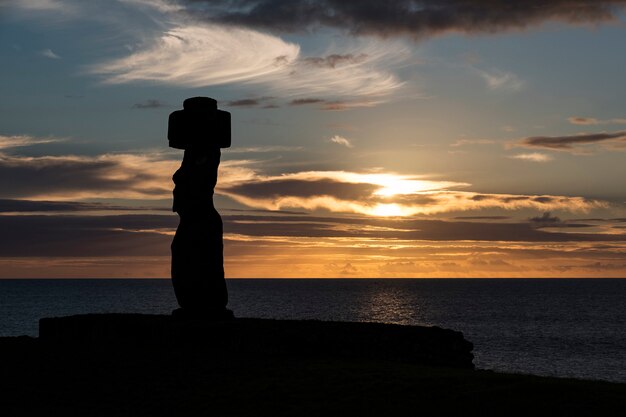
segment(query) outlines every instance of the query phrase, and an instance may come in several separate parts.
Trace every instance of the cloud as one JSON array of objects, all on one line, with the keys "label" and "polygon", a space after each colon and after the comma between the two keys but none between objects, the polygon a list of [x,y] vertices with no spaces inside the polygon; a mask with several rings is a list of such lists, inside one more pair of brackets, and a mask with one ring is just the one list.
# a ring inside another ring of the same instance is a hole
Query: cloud
[{"label": "cloud", "polygon": [[228,101],[225,105],[229,107],[257,107],[261,106],[261,108],[266,109],[279,108],[280,106],[274,103],[275,97],[269,96],[262,97],[251,97]]},{"label": "cloud", "polygon": [[[551,255],[551,251],[557,252],[563,257],[568,256],[567,251],[560,252],[554,242],[614,242],[611,246],[597,247],[594,254],[606,260],[612,255],[621,258],[626,253],[626,234],[576,233],[546,231],[532,222],[414,220],[414,219],[315,217],[302,215],[222,215],[227,251],[242,250],[250,255],[250,242],[257,242],[254,247],[265,247],[277,254],[302,248],[307,250],[308,256],[316,256],[322,248],[327,252],[370,250],[372,256],[380,257],[380,249],[395,249],[386,253],[385,259],[412,253],[411,259],[419,259],[419,254],[433,256],[428,242],[458,242],[450,246],[449,254],[442,254],[442,259],[452,260],[451,256],[455,254],[468,258],[468,253],[475,253],[472,257],[475,261],[481,249],[480,242],[499,242],[497,247],[486,249],[493,254],[493,251],[531,252],[525,255],[531,258],[539,254],[533,254],[533,247],[524,248],[520,242],[552,242],[553,246],[543,249],[540,258],[544,260]],[[3,230],[3,239],[0,240],[0,257],[98,257],[98,256],[169,256],[169,247],[179,220],[175,214],[73,215],[0,215],[0,229]],[[576,252],[569,252],[569,256],[584,257],[585,248],[580,246]],[[506,245],[504,242],[518,242],[517,245]],[[439,251],[447,252],[440,243]]]},{"label": "cloud", "polygon": [[167,104],[164,103],[159,100],[155,99],[148,99],[143,102],[137,103],[135,103],[132,107],[132,108],[137,109],[153,109],[158,108],[167,107]]},{"label": "cloud", "polygon": [[556,224],[561,223],[561,219],[555,216],[552,216],[550,212],[544,212],[542,216],[530,218],[529,221],[534,223],[543,224]]},{"label": "cloud", "polygon": [[313,98],[302,98],[298,99],[293,100],[288,104],[296,106],[303,105],[314,104],[325,103],[325,99]]},{"label": "cloud", "polygon": [[522,89],[525,83],[515,73],[496,70],[487,71],[485,70],[476,70],[481,77],[483,78],[490,90],[499,90],[518,91]]},{"label": "cloud", "polygon": [[184,7],[176,2],[165,0],[117,0],[120,2],[138,6],[143,7],[154,9],[160,12],[167,13],[175,12],[179,11],[184,10]]},{"label": "cloud", "polygon": [[350,263],[347,263],[341,267],[341,271],[339,273],[342,275],[357,275],[359,270]]},{"label": "cloud", "polygon": [[598,119],[594,118],[582,117],[571,117],[567,119],[571,124],[582,125],[594,125],[601,124],[601,123]]},{"label": "cloud", "polygon": [[178,3],[187,5],[189,15],[209,21],[279,31],[301,31],[322,26],[344,30],[356,35],[374,35],[382,37],[407,36],[416,39],[452,33],[475,34],[489,34],[511,30],[521,30],[550,21],[572,24],[594,24],[615,21],[625,2],[621,0],[596,1],[558,0],[548,2],[520,1],[495,2],[490,0],[449,0],[444,2],[421,0],[399,0],[385,3],[383,8],[378,0],[318,0],[314,1],[254,0],[239,0],[235,2],[227,0],[188,0]]},{"label": "cloud", "polygon": [[[0,150],[13,148],[31,146],[39,144],[51,143],[64,141],[65,139],[60,138],[48,137],[35,137],[27,135],[16,135],[10,136],[4,135],[0,135]],[[2,156],[0,153],[0,157]]]},{"label": "cloud", "polygon": [[41,215],[37,216],[23,215],[2,215],[0,219],[0,226],[3,231],[3,238],[0,242],[0,256],[6,257],[63,256],[81,257],[92,256],[142,256],[169,255],[169,245],[171,241],[171,234],[176,227],[177,216],[124,215],[118,216],[71,216]]},{"label": "cloud", "polygon": [[[298,209],[315,210],[383,217],[425,215],[441,213],[493,209],[513,210],[530,209],[545,211],[558,210],[586,212],[596,208],[606,208],[607,203],[582,197],[547,195],[487,194],[458,190],[471,185],[452,181],[434,180],[421,176],[379,172],[322,171],[304,171],[272,175],[265,175],[256,169],[258,162],[253,160],[224,160],[220,166],[217,194],[228,197],[248,207],[269,210]],[[0,154],[0,178],[12,178],[11,182],[0,182],[0,198],[57,201],[69,200],[74,201],[97,198],[140,199],[170,199],[172,187],[171,176],[181,161],[164,159],[158,154],[108,154],[96,156],[59,156],[29,157]]]},{"label": "cloud", "polygon": [[581,154],[584,153],[589,153],[588,149],[584,149],[586,145],[599,144],[613,148],[623,146],[626,141],[626,131],[620,131],[611,133],[588,133],[575,135],[555,136],[541,136],[524,138],[517,142],[514,146],[562,151]]},{"label": "cloud", "polygon": [[383,217],[423,215],[430,215],[439,213],[491,209],[517,210],[521,209],[578,211],[586,212],[596,208],[608,207],[606,202],[578,197],[543,195],[488,194],[454,190],[470,185],[456,182],[427,180],[418,176],[411,176],[388,173],[363,173],[340,171],[311,171],[269,176],[260,175],[249,166],[231,161],[231,165],[225,168],[217,193],[227,196],[244,205],[268,210],[297,209],[313,210],[322,209],[334,212],[352,213]]},{"label": "cloud", "polygon": [[554,159],[553,158],[553,157],[549,155],[540,153],[522,153],[524,154],[519,154],[511,156],[508,158],[516,159],[525,160],[523,161],[540,162],[548,162]]},{"label": "cloud", "polygon": [[40,54],[43,56],[47,58],[58,60],[62,58],[50,49],[45,49],[40,52]]},{"label": "cloud", "polygon": [[478,139],[474,140],[470,139],[461,139],[449,145],[452,147],[459,147],[469,145],[488,145],[497,143],[496,141],[484,139]]},{"label": "cloud", "polygon": [[[292,215],[273,213],[269,215],[222,215],[225,233],[225,267],[228,277],[292,277],[338,277],[343,272],[351,272],[360,277],[431,277],[470,276],[475,277],[544,276],[623,276],[626,251],[626,234],[597,233],[586,229],[584,233],[562,233],[551,228],[542,228],[531,222],[451,221],[398,218]],[[5,277],[166,277],[169,272],[169,246],[179,218],[174,214],[164,215],[62,215],[48,213],[44,215],[0,215],[0,230],[4,231],[0,244],[0,276]]]},{"label": "cloud", "polygon": [[334,136],[330,138],[330,141],[339,145],[344,146],[348,148],[353,148],[354,146],[349,139],[346,138],[339,135],[334,135]]},{"label": "cloud", "polygon": [[316,104],[320,104],[319,109],[327,111],[340,111],[363,107],[372,107],[383,102],[385,100],[377,99],[345,100],[329,100],[317,98],[303,98],[301,99],[294,99],[289,104],[293,106]]},{"label": "cloud", "polygon": [[618,118],[602,120],[596,118],[584,117],[569,117],[568,120],[571,124],[580,125],[592,125],[615,124],[626,124],[626,118]]},{"label": "cloud", "polygon": [[20,0],[19,2],[15,2],[11,5],[24,9],[34,11],[48,11],[63,12],[67,12],[73,8],[73,6],[62,0]]},{"label": "cloud", "polygon": [[[402,240],[408,246],[415,246],[415,241],[425,240],[442,241],[456,241],[563,242],[567,241],[590,242],[599,241],[626,242],[626,235],[582,233],[564,233],[545,231],[530,222],[503,222],[499,218],[495,222],[488,219],[481,221],[451,221],[404,218],[395,218],[304,216],[257,216],[225,215],[224,217],[225,230],[232,235],[245,236],[253,236],[259,238],[270,237],[285,237],[340,238],[355,239],[344,243],[359,246],[358,239],[375,239],[402,246]],[[337,242],[335,246],[340,246],[342,242]]]},{"label": "cloud", "polygon": [[201,87],[228,84],[252,85],[264,87],[268,95],[286,97],[296,100],[302,100],[315,95],[323,96],[325,101],[357,102],[374,104],[383,101],[404,84],[389,70],[410,56],[408,48],[400,43],[382,42],[353,42],[343,46],[356,51],[352,54],[331,51],[324,57],[301,57],[299,46],[274,36],[243,28],[219,25],[204,26],[179,23],[127,56],[90,66],[88,72],[104,76],[104,83],[117,84],[135,82],[153,82],[186,87]]},{"label": "cloud", "polygon": [[303,63],[305,64],[319,67],[334,68],[345,65],[361,64],[367,60],[368,56],[367,54],[362,53],[356,56],[353,54],[333,54],[323,57],[307,57],[302,59]]},{"label": "cloud", "polygon": [[245,99],[229,101],[226,105],[228,106],[235,107],[254,107],[259,105],[260,101],[256,99],[249,98],[245,98]]},{"label": "cloud", "polygon": [[591,264],[582,265],[578,267],[581,268],[593,270],[598,271],[622,271],[626,270],[626,264],[607,263],[603,263],[599,261]]},{"label": "cloud", "polygon": [[379,187],[373,184],[363,183],[348,183],[335,180],[328,178],[323,178],[307,180],[291,179],[283,179],[278,178],[260,182],[253,182],[232,186],[228,190],[229,193],[244,195],[249,198],[264,198],[279,199],[285,196],[299,198],[331,197],[335,198],[340,196],[345,199],[350,200],[357,200],[365,199],[371,196]]},{"label": "cloud", "polygon": [[[324,107],[341,104],[346,107],[371,106],[387,100],[392,95],[400,92],[405,85],[393,72],[408,61],[412,53],[406,44],[399,42],[370,40],[366,41],[353,40],[332,46],[324,57],[301,57],[289,67],[289,73],[279,81],[285,91],[299,99],[313,98],[324,100]],[[352,51],[346,55],[345,50]]]},{"label": "cloud", "polygon": [[257,99],[241,99],[239,100],[229,101],[226,106],[237,107],[255,107],[259,105],[261,100]]},{"label": "cloud", "polygon": [[116,211],[139,211],[162,210],[171,210],[162,208],[135,206],[123,206],[94,202],[53,201],[38,201],[28,200],[0,199],[0,213],[23,213],[46,212],[70,213],[77,212],[84,212],[88,211],[93,212]]},{"label": "cloud", "polygon": [[163,160],[156,157],[147,155],[109,154],[91,157],[83,156],[49,156],[35,157],[13,156],[0,153],[0,178],[11,178],[11,181],[0,181],[0,198],[27,198],[41,200],[57,200],[93,198],[169,198],[171,194],[171,176],[180,162]]},{"label": "cloud", "polygon": [[285,152],[294,152],[301,151],[305,148],[298,146],[257,146],[255,147],[233,147],[228,149],[228,154],[237,153],[262,153]]},{"label": "cloud", "polygon": [[337,100],[335,101],[328,101],[324,103],[321,107],[322,110],[331,111],[340,111],[363,107],[372,107],[382,103],[382,100],[363,100],[341,101]]},{"label": "cloud", "polygon": [[[190,5],[183,2],[162,0],[123,0],[114,4],[112,15],[123,17],[106,22],[123,26],[136,41],[128,51],[113,59],[106,59],[83,68],[85,73],[99,76],[105,84],[142,83],[156,83],[179,87],[193,88],[232,84],[248,87],[267,95],[285,98],[286,102],[294,99],[310,97],[323,97],[329,110],[344,110],[354,107],[371,106],[386,101],[405,85],[394,72],[400,65],[411,59],[411,50],[403,42],[391,40],[363,39],[343,39],[332,44],[324,50],[316,50],[309,56],[302,56],[299,44],[284,40],[277,36],[241,26],[202,21],[201,3]],[[154,22],[152,32],[145,28],[119,24],[129,16],[129,9],[138,9]],[[88,2],[64,1],[58,4],[71,4],[80,8],[82,17],[109,16],[98,12],[105,3],[97,2],[95,6]],[[276,108],[280,103],[267,103],[264,108]]]},{"label": "cloud", "polygon": [[510,217],[508,216],[456,216],[458,217],[454,217],[454,219],[459,220],[503,220],[510,219]]},{"label": "cloud", "polygon": [[107,75],[106,82],[116,84],[137,81],[153,81],[182,86],[195,87],[241,82],[249,82],[256,79],[266,79],[273,74],[281,72],[299,56],[299,47],[295,44],[284,42],[280,38],[254,31],[239,28],[216,26],[179,26],[170,29],[142,49],[126,57],[102,63],[91,68],[92,73]]}]

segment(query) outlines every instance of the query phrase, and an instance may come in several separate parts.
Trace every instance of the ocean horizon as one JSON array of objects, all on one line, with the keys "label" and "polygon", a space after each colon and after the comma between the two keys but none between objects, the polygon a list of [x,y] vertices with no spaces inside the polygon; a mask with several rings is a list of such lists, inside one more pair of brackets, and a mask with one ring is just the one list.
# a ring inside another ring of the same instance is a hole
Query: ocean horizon
[{"label": "ocean horizon", "polygon": [[[601,380],[626,383],[626,279],[465,279],[231,279],[227,280],[230,297],[229,306],[238,317],[285,319],[372,322],[443,327],[463,332],[465,338],[474,344],[474,362],[477,368],[505,372]],[[170,314],[177,306],[170,279],[2,279],[0,283],[0,336],[38,336],[38,322],[39,318],[94,313]]]}]

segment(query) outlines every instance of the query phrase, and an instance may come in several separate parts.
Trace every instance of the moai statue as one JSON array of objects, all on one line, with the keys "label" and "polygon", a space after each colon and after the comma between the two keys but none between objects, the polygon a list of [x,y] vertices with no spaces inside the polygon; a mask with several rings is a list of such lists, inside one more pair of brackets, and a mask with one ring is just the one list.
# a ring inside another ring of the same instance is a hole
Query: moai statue
[{"label": "moai statue", "polygon": [[184,101],[182,110],[171,113],[169,117],[168,138],[170,147],[185,150],[181,167],[174,174],[173,209],[181,219],[171,246],[172,259],[171,270],[172,281],[179,308],[172,313],[176,316],[181,317],[215,319],[228,319],[233,317],[232,311],[227,309],[228,295],[224,277],[223,258],[223,231],[222,220],[213,203],[214,188],[216,184],[221,153],[220,149],[230,147],[231,141],[230,113],[217,109],[217,101],[207,97],[194,97]]}]

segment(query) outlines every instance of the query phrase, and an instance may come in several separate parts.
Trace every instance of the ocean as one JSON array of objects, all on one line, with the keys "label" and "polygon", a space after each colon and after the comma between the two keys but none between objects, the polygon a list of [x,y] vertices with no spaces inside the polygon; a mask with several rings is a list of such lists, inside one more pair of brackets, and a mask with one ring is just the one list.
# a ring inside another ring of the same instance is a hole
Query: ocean
[{"label": "ocean", "polygon": [[[445,327],[463,332],[465,338],[474,344],[475,365],[480,369],[551,376],[604,380],[626,383],[626,279],[425,279],[405,280],[379,279],[357,280],[267,280],[248,279],[244,280],[228,280],[230,307],[238,317],[364,321]],[[157,314],[168,314],[177,307],[170,280],[55,280],[0,280],[0,336],[38,335],[38,318],[77,314],[115,312]]]}]

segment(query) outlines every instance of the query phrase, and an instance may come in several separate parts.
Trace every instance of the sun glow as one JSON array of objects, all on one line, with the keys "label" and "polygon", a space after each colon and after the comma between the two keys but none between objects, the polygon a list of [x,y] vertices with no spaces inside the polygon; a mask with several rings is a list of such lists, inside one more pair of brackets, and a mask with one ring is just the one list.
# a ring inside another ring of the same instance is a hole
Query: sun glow
[{"label": "sun glow", "polygon": [[405,195],[416,194],[431,191],[440,191],[455,187],[460,187],[467,186],[470,184],[447,181],[433,181],[417,179],[413,176],[408,176],[391,173],[361,174],[346,173],[344,180],[349,180],[354,179],[354,182],[374,184],[382,187],[373,193],[375,196],[388,197],[399,195]]},{"label": "sun glow", "polygon": [[373,208],[369,214],[376,216],[386,217],[403,216],[407,215],[405,208],[397,204],[378,204]]},{"label": "sun glow", "polygon": [[396,175],[382,174],[377,177],[372,179],[371,183],[376,184],[382,187],[374,193],[374,195],[388,197],[398,195],[404,195],[420,193],[430,191],[437,191],[446,189],[450,187],[467,185],[458,183],[448,182],[406,179]]},{"label": "sun glow", "polygon": [[[220,172],[220,184],[216,190],[218,194],[229,197],[246,206],[269,210],[279,210],[295,208],[310,210],[324,209],[333,212],[355,213],[379,217],[404,217],[418,215],[429,215],[457,211],[467,211],[487,209],[519,210],[530,209],[545,211],[564,210],[571,212],[587,212],[592,209],[608,207],[605,202],[578,197],[550,195],[482,194],[470,191],[460,191],[455,188],[472,186],[467,183],[448,181],[426,180],[424,176],[412,176],[393,173],[375,172],[364,173],[344,171],[303,171],[271,176],[260,174],[254,167],[255,161],[243,160],[239,161],[225,161]],[[250,184],[261,185],[264,187],[250,188]]]}]

